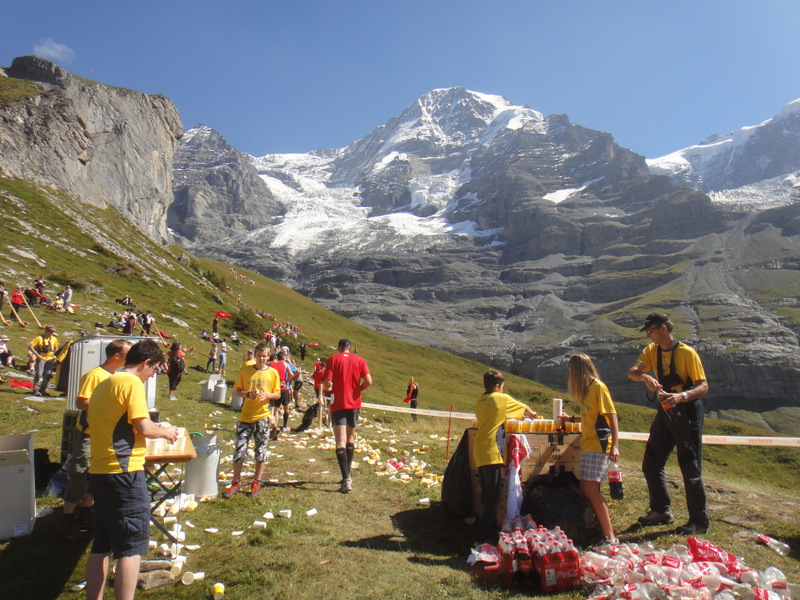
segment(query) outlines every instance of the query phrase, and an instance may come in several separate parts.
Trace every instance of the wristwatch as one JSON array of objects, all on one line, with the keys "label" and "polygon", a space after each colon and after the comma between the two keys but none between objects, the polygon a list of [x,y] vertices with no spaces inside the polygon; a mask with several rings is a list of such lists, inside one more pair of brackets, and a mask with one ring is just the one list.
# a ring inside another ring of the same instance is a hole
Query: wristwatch
[{"label": "wristwatch", "polygon": [[681,392],[681,394],[683,397],[684,402],[688,401],[688,395],[686,391]]}]

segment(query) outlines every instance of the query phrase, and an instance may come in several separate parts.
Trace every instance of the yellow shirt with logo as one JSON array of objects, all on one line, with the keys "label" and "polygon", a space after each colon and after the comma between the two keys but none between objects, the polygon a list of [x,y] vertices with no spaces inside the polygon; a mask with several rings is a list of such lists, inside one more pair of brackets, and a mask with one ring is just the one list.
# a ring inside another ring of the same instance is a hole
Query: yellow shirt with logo
[{"label": "yellow shirt with logo", "polygon": [[99,383],[91,395],[88,413],[88,419],[91,430],[91,460],[89,472],[95,474],[116,474],[143,470],[146,451],[146,438],[138,433],[132,423],[137,419],[149,418],[144,383],[136,376],[123,371],[115,373]]},{"label": "yellow shirt with logo", "polygon": [[41,355],[42,360],[49,361],[55,359],[55,354],[59,347],[58,340],[55,335],[51,335],[49,338],[45,339],[44,336],[38,336],[31,342],[31,346]]},{"label": "yellow shirt with logo", "polygon": [[581,407],[581,421],[582,425],[581,448],[582,452],[605,452],[610,438],[610,426],[607,418],[603,415],[617,414],[607,386],[596,378],[589,386],[586,395],[580,403]]},{"label": "yellow shirt with logo", "polygon": [[524,417],[526,406],[505,393],[496,392],[482,394],[476,405],[475,413],[477,422],[477,432],[473,448],[473,456],[477,467],[494,464],[503,464],[503,459],[498,444],[498,432],[507,419],[516,419]]},{"label": "yellow shirt with logo", "polygon": [[[234,385],[235,389],[247,392],[258,389],[270,393],[280,393],[280,377],[276,369],[269,367],[263,370],[258,370],[253,364],[242,367]],[[270,417],[269,401],[261,402],[245,397],[238,421],[251,423]]]},{"label": "yellow shirt with logo", "polygon": [[[696,351],[688,345],[681,343],[677,347],[666,351],[662,350],[662,371],[665,376],[670,372],[670,367],[673,351],[675,355],[675,367],[678,374],[685,382],[689,376],[693,382],[706,381],[706,376],[702,363]],[[644,373],[652,369],[654,376],[658,379],[657,366],[658,345],[651,342],[642,352],[637,361],[644,365]],[[680,385],[676,389],[670,390],[677,393],[685,390]]]},{"label": "yellow shirt with logo", "polygon": [[[110,372],[100,366],[98,366],[86,372],[81,378],[79,389],[77,396],[80,399],[90,399],[94,390],[100,382],[111,376]],[[75,426],[85,434],[89,435],[88,426],[88,415],[86,411],[82,411]]]}]

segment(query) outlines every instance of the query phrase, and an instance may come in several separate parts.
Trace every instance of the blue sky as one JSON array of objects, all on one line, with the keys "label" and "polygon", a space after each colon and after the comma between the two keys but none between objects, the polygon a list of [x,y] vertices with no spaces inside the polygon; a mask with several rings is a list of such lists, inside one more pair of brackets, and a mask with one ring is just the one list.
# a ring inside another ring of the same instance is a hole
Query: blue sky
[{"label": "blue sky", "polygon": [[174,101],[187,128],[201,123],[217,129],[236,149],[256,155],[342,147],[367,134],[433,88],[457,86],[500,96],[545,113],[566,113],[574,123],[612,133],[618,143],[652,159],[697,142],[714,132],[721,134],[771,118],[787,103],[800,97],[800,3],[795,0],[590,1],[550,0],[373,0],[151,1],[24,0],[3,7],[0,64],[8,66],[16,55],[39,54],[75,73],[107,84],[166,95]]}]

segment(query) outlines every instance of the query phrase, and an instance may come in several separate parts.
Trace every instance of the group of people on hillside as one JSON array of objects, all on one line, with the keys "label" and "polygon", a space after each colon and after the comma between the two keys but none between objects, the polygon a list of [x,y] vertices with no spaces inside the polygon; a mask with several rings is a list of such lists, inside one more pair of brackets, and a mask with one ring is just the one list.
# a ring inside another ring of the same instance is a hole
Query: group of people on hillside
[{"label": "group of people on hillside", "polygon": [[[688,522],[675,530],[678,535],[706,534],[709,526],[709,516],[702,476],[702,446],[703,407],[700,400],[708,391],[708,384],[702,362],[694,349],[676,340],[673,332],[674,324],[666,313],[654,312],[647,316],[640,331],[645,332],[650,341],[628,372],[630,380],[644,383],[652,401],[657,402],[657,411],[649,432],[642,467],[649,493],[649,512],[637,520],[641,526],[664,525],[674,521],[664,467],[672,451],[676,449],[678,464],[682,472],[689,516]],[[619,460],[619,431],[616,410],[607,386],[602,382],[590,357],[580,352],[571,356],[567,364],[570,397],[580,405],[580,415],[569,416],[565,412],[561,419],[582,423],[581,444],[580,487],[594,512],[607,543],[617,543],[609,511],[600,491],[600,483],[606,478],[610,464]],[[476,404],[477,432],[473,452],[481,485],[481,510],[476,534],[478,543],[496,543],[498,534],[497,511],[501,488],[504,444],[501,430],[506,420],[537,416],[533,410],[504,393],[504,376],[491,369],[484,376],[484,393]]]},{"label": "group of people on hillside", "polygon": [[73,292],[71,285],[66,284],[62,291],[57,292],[55,299],[51,300],[45,293],[46,281],[40,276],[32,285],[25,288],[20,284],[16,284],[13,290],[9,292],[5,288],[4,282],[0,282],[0,318],[4,314],[5,302],[9,301],[9,313],[8,320],[13,321],[22,320],[22,310],[27,307],[42,306],[60,312],[71,311]]},{"label": "group of people on hillside", "polygon": [[[137,313],[133,308],[127,308],[122,313],[112,312],[111,319],[106,327],[119,330],[125,335],[142,335],[150,336],[152,328],[156,320],[150,310],[145,311],[141,310]],[[95,326],[103,327],[102,323],[99,323]]]}]

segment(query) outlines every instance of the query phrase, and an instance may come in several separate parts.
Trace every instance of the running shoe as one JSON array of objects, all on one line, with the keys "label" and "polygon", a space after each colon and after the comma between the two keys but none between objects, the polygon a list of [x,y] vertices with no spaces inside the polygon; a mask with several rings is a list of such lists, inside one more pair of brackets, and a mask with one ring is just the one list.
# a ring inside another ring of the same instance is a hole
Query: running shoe
[{"label": "running shoe", "polygon": [[222,494],[223,498],[227,499],[231,497],[239,492],[241,487],[241,484],[239,480],[233,480],[231,484]]}]

